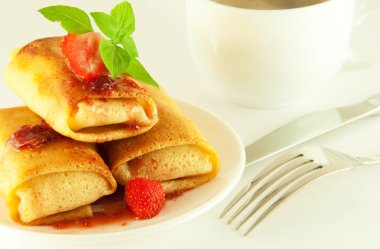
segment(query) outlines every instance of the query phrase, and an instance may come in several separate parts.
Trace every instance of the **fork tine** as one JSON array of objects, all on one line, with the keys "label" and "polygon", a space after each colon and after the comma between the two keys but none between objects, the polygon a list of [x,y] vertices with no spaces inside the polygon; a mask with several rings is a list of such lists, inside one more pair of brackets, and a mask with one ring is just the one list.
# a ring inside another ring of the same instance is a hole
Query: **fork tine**
[{"label": "fork tine", "polygon": [[289,178],[285,178],[282,183],[273,190],[268,194],[262,198],[258,204],[254,207],[254,209],[244,216],[235,228],[237,230],[251,217],[263,206],[282,190],[292,183],[311,173],[315,170],[319,168],[318,167],[317,167],[310,168],[306,168],[306,171],[305,169],[299,173],[293,173]]},{"label": "fork tine", "polygon": [[[247,230],[243,235],[246,236],[268,215],[285,200],[294,193],[300,189],[304,186],[321,176],[326,174],[323,170],[319,170],[319,169],[323,169],[323,166],[319,166],[317,167],[316,167],[312,170],[300,181],[292,187],[286,192],[276,201],[269,206],[255,221]],[[252,218],[253,214],[248,217],[247,216],[247,221],[251,216]]]},{"label": "fork tine", "polygon": [[244,196],[255,186],[255,182],[253,181],[251,181],[249,185],[248,185],[239,192],[228,204],[224,209],[218,217],[222,219],[229,211],[230,210],[240,201],[243,196]]},{"label": "fork tine", "polygon": [[253,195],[240,206],[230,217],[227,222],[227,224],[230,224],[244,209],[248,206],[259,196],[266,190],[274,183],[291,172],[292,172],[308,164],[313,162],[313,160],[309,160],[307,161],[303,161],[297,164],[286,167],[291,161],[289,161],[280,166],[283,170],[278,171],[271,179],[257,190],[255,191]]},{"label": "fork tine", "polygon": [[256,186],[259,181],[260,183],[260,181],[280,167],[289,163],[303,156],[302,154],[299,154],[287,160],[281,164],[272,164],[272,166],[270,166],[261,171],[258,176],[255,177],[246,188],[244,188],[231,200],[223,210],[219,216],[219,218],[223,218],[243,197],[252,190],[254,186]]}]

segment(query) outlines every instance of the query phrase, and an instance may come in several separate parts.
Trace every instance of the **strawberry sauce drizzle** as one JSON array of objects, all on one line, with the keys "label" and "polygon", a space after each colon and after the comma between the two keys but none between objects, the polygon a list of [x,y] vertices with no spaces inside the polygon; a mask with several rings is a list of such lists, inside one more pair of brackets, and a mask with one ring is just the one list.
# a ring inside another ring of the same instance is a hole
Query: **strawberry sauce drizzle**
[{"label": "strawberry sauce drizzle", "polygon": [[145,88],[144,88],[131,79],[128,78],[123,76],[120,76],[113,78],[108,75],[99,75],[94,81],[88,82],[83,81],[82,84],[82,88],[85,90],[93,92],[99,94],[103,96],[109,96],[118,91],[124,91],[128,89],[129,88],[134,88],[136,89],[145,91]]},{"label": "strawberry sauce drizzle", "polygon": [[94,81],[88,82],[83,82],[82,87],[86,90],[97,93],[106,96],[113,94],[111,93],[118,90],[118,85],[113,79],[108,76],[98,76]]},{"label": "strawberry sauce drizzle", "polygon": [[126,226],[130,220],[136,219],[128,207],[124,203],[124,207],[120,207],[120,208],[111,212],[94,212],[93,217],[70,221],[65,221],[59,222],[53,225],[53,228],[58,229],[81,228],[92,228],[112,224],[118,224],[122,226]]},{"label": "strawberry sauce drizzle", "polygon": [[67,221],[62,221],[52,225],[56,229],[83,228],[91,228],[111,224],[118,224],[122,226],[126,226],[130,221],[136,219],[124,200],[124,188],[119,187],[115,193],[111,195],[103,197],[94,203],[92,205],[93,213],[93,217]]},{"label": "strawberry sauce drizzle", "polygon": [[24,149],[33,150],[39,148],[61,136],[57,133],[43,120],[41,124],[33,125],[25,125],[21,127],[14,133],[10,137],[7,142],[10,145],[14,148],[18,150],[26,150]]},{"label": "strawberry sauce drizzle", "polygon": [[[119,186],[117,190],[114,194],[107,196],[103,197],[94,203],[92,205],[93,213],[93,217],[86,218],[80,219],[75,220],[63,221],[53,224],[53,228],[61,230],[61,229],[82,228],[82,229],[93,228],[106,225],[114,224],[122,226],[127,226],[130,221],[139,220],[132,212],[126,203],[124,199],[124,187]],[[183,195],[187,191],[177,191],[170,194],[165,195],[166,201],[175,201]]]}]

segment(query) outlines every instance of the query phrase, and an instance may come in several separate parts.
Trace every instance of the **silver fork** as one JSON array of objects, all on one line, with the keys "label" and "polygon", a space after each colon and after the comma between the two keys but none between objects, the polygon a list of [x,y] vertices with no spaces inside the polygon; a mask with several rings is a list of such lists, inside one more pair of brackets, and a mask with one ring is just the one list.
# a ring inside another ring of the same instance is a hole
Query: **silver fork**
[{"label": "silver fork", "polygon": [[331,173],[350,169],[356,166],[380,163],[380,156],[362,158],[350,156],[343,153],[320,147],[314,147],[310,146],[287,153],[282,156],[266,167],[244,188],[235,196],[221,213],[220,218],[227,218],[227,224],[236,223],[235,230],[241,230],[245,226],[244,236],[248,235],[261,221],[286,199],[302,187],[316,179]]}]

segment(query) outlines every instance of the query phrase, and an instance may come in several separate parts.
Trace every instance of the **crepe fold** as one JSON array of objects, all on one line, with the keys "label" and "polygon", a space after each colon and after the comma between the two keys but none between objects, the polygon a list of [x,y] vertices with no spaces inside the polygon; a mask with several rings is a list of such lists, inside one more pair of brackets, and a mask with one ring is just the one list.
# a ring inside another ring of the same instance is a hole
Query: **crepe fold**
[{"label": "crepe fold", "polygon": [[148,91],[154,99],[157,105],[159,118],[158,122],[152,129],[145,133],[137,136],[117,141],[108,142],[103,145],[103,148],[112,172],[116,180],[123,185],[131,179],[141,177],[161,182],[163,185],[165,193],[171,193],[194,188],[210,180],[215,177],[219,170],[219,160],[216,152],[206,140],[195,125],[185,116],[181,112],[177,105],[163,90],[147,87]]},{"label": "crepe fold", "polygon": [[31,225],[40,225],[70,219],[92,216],[91,203],[103,196],[111,194],[116,190],[117,184],[110,171],[95,149],[94,144],[84,143],[60,136],[38,148],[18,150],[11,145],[9,139],[20,127],[40,124],[42,119],[25,107],[14,107],[16,108],[0,109],[0,196],[4,199],[13,220],[19,223]]},{"label": "crepe fold", "polygon": [[60,46],[63,37],[53,37],[36,40],[28,44],[16,53],[12,61],[5,69],[5,81],[19,97],[23,99],[28,107],[44,119],[55,130],[63,135],[79,141],[90,142],[102,142],[125,138],[140,134],[150,129],[157,121],[157,110],[154,102],[142,85],[134,79],[126,75],[119,76],[115,80],[103,75],[93,82],[84,82],[78,79],[69,68],[61,53]]}]

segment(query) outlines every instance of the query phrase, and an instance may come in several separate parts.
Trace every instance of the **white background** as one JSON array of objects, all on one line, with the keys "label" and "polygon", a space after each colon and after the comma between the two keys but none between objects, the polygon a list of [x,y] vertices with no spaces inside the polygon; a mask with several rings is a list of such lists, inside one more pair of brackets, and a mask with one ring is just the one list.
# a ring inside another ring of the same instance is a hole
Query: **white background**
[{"label": "white background", "polygon": [[[208,212],[184,224],[140,238],[126,238],[122,241],[101,244],[75,245],[81,248],[261,248],[380,248],[380,165],[369,168],[361,168],[323,178],[297,193],[279,208],[248,237],[244,239],[216,217],[225,204],[227,200]],[[234,127],[246,145],[285,123],[305,113],[317,110],[356,103],[380,92],[380,63],[361,70],[342,73],[336,76],[324,90],[310,103],[299,107],[276,110],[257,110],[241,107],[225,100],[212,85],[203,79],[196,70],[192,60],[186,37],[185,12],[185,0],[132,0],[137,20],[135,37],[143,63],[155,77],[175,98],[189,101],[207,108],[224,119]],[[62,4],[78,6],[88,11],[108,11],[119,1],[111,0],[49,1],[27,0],[0,0],[0,68],[4,68],[9,61],[9,51],[37,38],[65,34],[58,24],[53,24],[46,20],[37,12],[39,8],[55,4]],[[375,116],[354,123],[307,143],[328,147],[358,156],[363,156],[380,153],[380,116]],[[363,28],[355,33],[354,46],[371,50],[376,49],[376,45],[380,43],[380,7],[376,6],[365,21]],[[56,245],[41,239],[24,238],[12,233],[0,234],[0,248],[49,248],[68,247],[68,245]],[[23,104],[1,80],[0,85],[0,108]],[[269,160],[246,170],[245,175],[237,188],[241,187]]]}]

